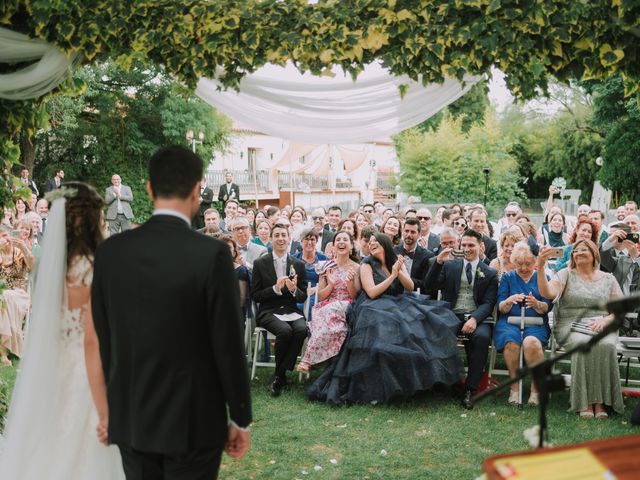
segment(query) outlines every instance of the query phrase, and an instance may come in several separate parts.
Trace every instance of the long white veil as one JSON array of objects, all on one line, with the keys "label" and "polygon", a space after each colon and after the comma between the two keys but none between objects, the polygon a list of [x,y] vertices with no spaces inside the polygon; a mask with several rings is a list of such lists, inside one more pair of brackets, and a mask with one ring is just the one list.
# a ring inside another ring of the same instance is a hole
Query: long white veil
[{"label": "long white veil", "polygon": [[29,459],[36,449],[39,438],[55,438],[46,434],[46,429],[52,428],[58,411],[60,396],[55,394],[59,391],[57,371],[60,357],[60,328],[61,310],[66,279],[66,241],[65,198],[57,198],[53,203],[50,211],[46,235],[44,239],[37,266],[32,299],[32,312],[25,338],[25,346],[13,392],[4,434],[3,450],[0,456],[0,478],[9,478],[4,475],[15,470],[14,462],[23,462]]}]

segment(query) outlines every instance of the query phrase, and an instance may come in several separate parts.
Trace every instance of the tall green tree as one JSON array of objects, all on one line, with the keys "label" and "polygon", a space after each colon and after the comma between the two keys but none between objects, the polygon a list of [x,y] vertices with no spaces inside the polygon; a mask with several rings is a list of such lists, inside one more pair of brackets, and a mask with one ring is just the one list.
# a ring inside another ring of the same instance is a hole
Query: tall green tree
[{"label": "tall green tree", "polygon": [[485,179],[482,168],[489,167],[488,202],[489,206],[502,206],[509,201],[522,196],[516,162],[510,151],[512,142],[500,132],[499,125],[492,112],[488,111],[485,115],[485,124],[472,126],[467,133],[462,131],[462,119],[454,120],[449,115],[445,117],[437,130],[425,132],[415,129],[404,132],[396,138],[397,149],[401,172],[400,183],[404,192],[421,197],[423,201],[439,201],[483,202]]},{"label": "tall green tree", "polygon": [[604,186],[616,192],[622,200],[631,200],[640,201],[640,106],[636,98],[626,96],[624,82],[621,77],[616,76],[593,86],[594,100],[594,109],[592,124],[604,133],[603,164],[598,176]]},{"label": "tall green tree", "polygon": [[212,160],[214,151],[225,147],[230,129],[230,121],[199,99],[188,94],[187,90],[169,77],[158,67],[139,65],[125,71],[112,62],[83,67],[76,75],[87,86],[81,95],[72,97],[61,95],[49,98],[45,105],[49,114],[51,128],[39,135],[35,166],[37,174],[36,180],[41,183],[52,176],[56,168],[65,169],[65,180],[76,179],[96,185],[100,191],[107,187],[113,174],[118,173],[126,184],[132,187],[134,195],[133,211],[138,221],[144,220],[151,213],[151,205],[145,190],[148,160],[156,149],[171,144],[190,145],[185,137],[187,130],[204,133],[204,142],[197,145],[197,151],[207,164]]}]

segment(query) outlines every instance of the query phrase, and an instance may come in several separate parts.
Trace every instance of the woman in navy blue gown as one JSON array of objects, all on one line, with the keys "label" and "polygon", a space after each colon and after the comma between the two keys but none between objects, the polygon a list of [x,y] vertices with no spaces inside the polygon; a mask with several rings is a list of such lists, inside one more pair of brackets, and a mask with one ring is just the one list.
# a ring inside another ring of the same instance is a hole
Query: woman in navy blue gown
[{"label": "woman in navy blue gown", "polygon": [[420,391],[430,390],[437,384],[452,385],[458,382],[463,374],[463,366],[456,347],[459,321],[444,302],[429,301],[413,294],[413,283],[404,265],[404,258],[395,255],[390,239],[384,234],[376,233],[371,239],[369,244],[371,255],[363,260],[360,269],[360,279],[363,291],[348,310],[347,315],[350,331],[339,354],[321,375],[306,391],[309,398],[335,405],[358,403],[385,403],[395,398],[408,398]]}]

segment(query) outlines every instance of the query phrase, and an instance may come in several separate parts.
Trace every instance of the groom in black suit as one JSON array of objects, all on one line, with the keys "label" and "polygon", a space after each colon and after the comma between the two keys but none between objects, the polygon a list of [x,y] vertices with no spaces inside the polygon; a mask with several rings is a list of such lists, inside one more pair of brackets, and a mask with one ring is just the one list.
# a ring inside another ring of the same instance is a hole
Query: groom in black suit
[{"label": "groom in black suit", "polygon": [[417,244],[420,233],[420,222],[415,218],[407,218],[404,224],[402,234],[403,243],[395,247],[394,250],[397,255],[403,255],[405,258],[405,265],[414,284],[414,290],[420,289],[421,293],[426,293],[425,289],[424,282],[429,266],[429,259],[434,257],[433,253]]},{"label": "groom in black suit", "polygon": [[470,228],[462,234],[461,247],[465,254],[465,259],[456,259],[451,256],[452,248],[444,248],[436,258],[436,261],[427,274],[426,281],[428,289],[432,291],[441,290],[443,300],[447,301],[460,320],[460,332],[469,338],[465,345],[468,362],[468,372],[462,404],[467,409],[472,408],[471,398],[478,387],[488,355],[492,332],[491,325],[485,321],[492,316],[497,299],[498,282],[496,271],[480,260],[484,247],[481,235]]},{"label": "groom in black suit", "polygon": [[150,160],[147,188],[155,207],[153,217],[139,228],[111,237],[99,246],[95,255],[92,294],[93,319],[98,337],[108,401],[108,419],[102,419],[98,429],[108,429],[108,442],[119,446],[127,479],[211,479],[216,477],[223,448],[230,455],[239,459],[249,448],[249,425],[252,419],[249,386],[243,342],[243,327],[238,290],[228,246],[222,242],[196,232],[190,228],[190,219],[198,210],[203,166],[201,159],[189,150],[175,146],[159,150]]},{"label": "groom in black suit", "polygon": [[270,386],[271,396],[279,396],[287,383],[286,371],[293,369],[307,334],[306,321],[302,312],[297,305],[305,302],[307,295],[307,282],[304,264],[288,254],[290,237],[287,225],[275,224],[271,230],[272,251],[254,260],[252,278],[252,298],[258,305],[256,320],[257,325],[267,330],[276,336],[275,347],[276,366],[274,377]]}]

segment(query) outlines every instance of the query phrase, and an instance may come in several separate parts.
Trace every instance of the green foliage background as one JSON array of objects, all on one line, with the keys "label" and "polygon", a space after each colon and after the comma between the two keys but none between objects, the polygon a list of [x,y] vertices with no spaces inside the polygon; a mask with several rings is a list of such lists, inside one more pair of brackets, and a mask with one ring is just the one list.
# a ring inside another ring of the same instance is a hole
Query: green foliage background
[{"label": "green foliage background", "polygon": [[159,147],[174,144],[189,146],[184,134],[190,129],[197,133],[201,131],[205,134],[204,143],[197,145],[198,152],[207,164],[212,160],[213,151],[225,147],[231,123],[201,100],[190,95],[188,91],[166,76],[161,67],[135,65],[128,72],[112,62],[83,67],[76,75],[86,86],[80,96],[59,95],[48,98],[44,104],[50,119],[51,129],[39,135],[35,162],[36,180],[41,186],[59,167],[65,170],[65,180],[77,179],[94,184],[102,193],[110,184],[111,175],[118,173],[126,184],[131,185],[134,195],[133,210],[137,221],[144,221],[153,210],[145,189],[148,159]]},{"label": "green foliage background", "polygon": [[488,195],[488,203],[491,208],[523,196],[519,183],[516,159],[510,154],[511,140],[500,133],[500,125],[490,110],[485,116],[484,125],[473,125],[466,133],[462,131],[462,119],[455,120],[450,116],[446,116],[436,131],[423,132],[418,129],[413,129],[403,133],[396,140],[401,171],[400,184],[407,194],[420,196],[423,202],[438,201],[455,201],[467,203],[483,203],[485,179],[482,171],[483,167],[490,167]]}]

